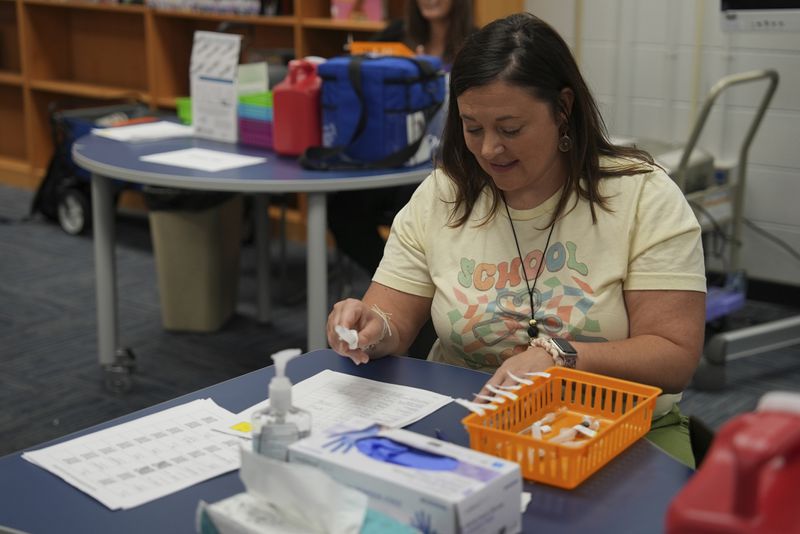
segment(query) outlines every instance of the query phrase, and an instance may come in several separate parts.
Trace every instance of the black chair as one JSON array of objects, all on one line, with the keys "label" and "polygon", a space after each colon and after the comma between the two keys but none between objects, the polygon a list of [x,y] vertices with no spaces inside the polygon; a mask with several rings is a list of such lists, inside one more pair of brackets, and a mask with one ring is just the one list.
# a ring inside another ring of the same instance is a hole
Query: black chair
[{"label": "black chair", "polygon": [[695,460],[695,468],[699,469],[704,459],[706,454],[710,448],[715,435],[714,431],[701,420],[695,416],[689,415],[689,430],[691,447]]}]

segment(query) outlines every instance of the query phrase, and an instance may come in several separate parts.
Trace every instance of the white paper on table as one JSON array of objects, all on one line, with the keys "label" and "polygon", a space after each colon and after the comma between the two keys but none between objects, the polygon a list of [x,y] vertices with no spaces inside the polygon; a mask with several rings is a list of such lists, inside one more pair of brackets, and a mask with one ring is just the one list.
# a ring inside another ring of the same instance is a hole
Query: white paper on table
[{"label": "white paper on table", "polygon": [[192,137],[194,132],[193,127],[168,121],[158,121],[145,123],[105,128],[96,128],[91,131],[96,136],[102,137],[124,142],[133,142],[158,140],[181,137]]},{"label": "white paper on table", "polygon": [[141,156],[140,160],[148,162],[200,170],[210,172],[216,172],[253,165],[266,162],[266,158],[260,157],[248,156],[221,151],[198,148],[185,149]]},{"label": "white paper on table", "polygon": [[194,401],[122,424],[41,449],[23,453],[22,458],[49,471],[92,497],[112,510],[132,508],[217,476],[239,468],[241,440],[212,430],[220,421],[229,419],[233,414],[217,405],[210,398]]},{"label": "white paper on table", "polygon": [[[419,420],[451,402],[451,397],[423,389],[381,382],[332,371],[327,369],[292,386],[292,404],[311,413],[312,433],[320,432],[333,425],[345,422],[354,417],[362,417],[392,428],[401,428]],[[222,432],[247,438],[251,437],[251,421],[253,412],[269,405],[268,399],[239,413],[226,424],[214,428]]]},{"label": "white paper on table", "polygon": [[192,101],[192,118],[196,136],[228,142],[236,142],[238,138],[238,122],[237,111],[238,99],[236,78],[241,42],[241,35],[202,31],[195,31],[190,63],[190,94]]}]

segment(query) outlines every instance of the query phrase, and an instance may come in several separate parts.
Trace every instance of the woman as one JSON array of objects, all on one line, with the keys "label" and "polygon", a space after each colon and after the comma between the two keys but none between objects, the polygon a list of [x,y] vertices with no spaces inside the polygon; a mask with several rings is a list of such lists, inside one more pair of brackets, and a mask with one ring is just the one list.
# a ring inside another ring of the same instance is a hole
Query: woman
[{"label": "woman", "polygon": [[383,41],[397,41],[405,43],[408,47],[420,54],[440,56],[448,71],[458,49],[468,35],[474,31],[472,19],[472,0],[408,0],[405,5],[405,19],[391,24],[374,40]]},{"label": "woman", "polygon": [[[384,243],[378,232],[378,226],[391,224],[392,219],[410,198],[416,185],[344,192],[328,196],[328,224],[339,249],[371,275],[377,267],[383,254]],[[389,25],[375,40],[403,42],[418,53],[441,57],[448,71],[457,49],[472,30],[472,2],[468,0],[407,0],[405,18]]]},{"label": "woman", "polygon": [[[350,299],[336,304],[328,319],[328,340],[334,349],[360,363],[388,354],[402,354],[430,314],[439,337],[427,358],[493,372],[488,385],[512,384],[508,371],[518,376],[558,364],[662,387],[649,438],[689,466],[693,464],[686,422],[675,404],[692,375],[701,354],[704,329],[705,278],[699,225],[679,189],[645,152],[610,144],[597,107],[563,39],[547,24],[530,14],[518,14],[492,23],[468,39],[455,59],[450,79],[450,102],[441,151],[441,167],[424,182],[394,221],[383,259],[363,300]],[[333,330],[337,324],[358,331],[358,348],[349,351]]]}]

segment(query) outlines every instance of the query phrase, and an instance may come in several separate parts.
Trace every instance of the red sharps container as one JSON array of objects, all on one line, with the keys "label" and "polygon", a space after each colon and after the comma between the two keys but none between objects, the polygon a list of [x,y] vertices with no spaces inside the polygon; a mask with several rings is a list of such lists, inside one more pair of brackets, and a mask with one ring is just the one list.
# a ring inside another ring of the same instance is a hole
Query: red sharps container
[{"label": "red sharps container", "polygon": [[771,392],[764,396],[772,396],[775,406],[769,407],[762,398],[758,411],[739,415],[727,422],[717,433],[701,466],[672,500],[667,511],[665,532],[669,534],[799,534],[798,505],[800,501],[800,401],[800,394],[783,392]]},{"label": "red sharps container", "polygon": [[321,79],[317,74],[316,64],[306,60],[292,60],[289,64],[288,75],[273,89],[273,110],[274,114],[273,135],[273,149],[277,154],[295,156],[300,155],[308,147],[321,145],[320,102]]}]

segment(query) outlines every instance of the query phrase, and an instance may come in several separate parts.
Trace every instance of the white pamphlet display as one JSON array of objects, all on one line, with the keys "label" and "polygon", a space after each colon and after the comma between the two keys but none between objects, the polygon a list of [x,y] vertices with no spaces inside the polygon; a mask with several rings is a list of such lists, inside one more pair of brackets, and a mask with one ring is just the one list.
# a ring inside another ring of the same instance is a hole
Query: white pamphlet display
[{"label": "white pamphlet display", "polygon": [[237,81],[236,77],[241,44],[241,35],[198,31],[194,35],[190,67],[190,90],[192,102],[192,120],[196,137],[236,143],[238,139],[237,106],[238,102]]}]

